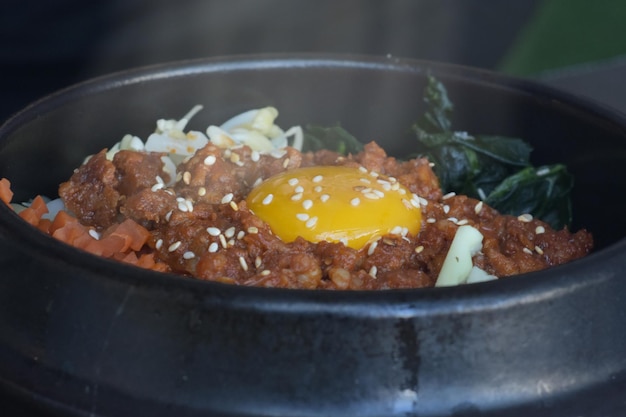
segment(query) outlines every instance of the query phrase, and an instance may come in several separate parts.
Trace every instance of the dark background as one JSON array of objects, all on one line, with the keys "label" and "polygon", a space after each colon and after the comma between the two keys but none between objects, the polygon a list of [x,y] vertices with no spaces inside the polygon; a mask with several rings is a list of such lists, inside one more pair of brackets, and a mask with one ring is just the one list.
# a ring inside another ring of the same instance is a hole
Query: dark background
[{"label": "dark background", "polygon": [[[0,5],[0,121],[30,102],[48,93],[83,80],[114,71],[168,61],[225,55],[270,52],[341,52],[399,56],[448,62],[485,68],[558,83],[566,78],[564,87],[597,96],[619,106],[624,101],[613,97],[618,95],[626,96],[626,87],[617,88],[606,76],[596,78],[598,84],[585,85],[587,72],[623,66],[620,57],[626,53],[626,38],[625,34],[626,2],[615,0],[592,2],[580,0],[319,0],[91,0],[87,1],[67,0],[3,0]],[[609,92],[598,91],[601,86]]]}]

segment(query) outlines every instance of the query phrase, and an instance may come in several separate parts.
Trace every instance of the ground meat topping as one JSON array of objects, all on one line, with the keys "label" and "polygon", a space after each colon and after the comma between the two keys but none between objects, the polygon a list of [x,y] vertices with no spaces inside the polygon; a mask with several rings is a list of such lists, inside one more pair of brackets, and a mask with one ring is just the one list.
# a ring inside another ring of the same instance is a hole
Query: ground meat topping
[{"label": "ground meat topping", "polygon": [[[240,285],[310,289],[382,289],[428,287],[433,286],[458,228],[464,225],[474,226],[483,236],[482,250],[473,257],[473,264],[489,274],[502,277],[543,269],[582,257],[592,249],[592,236],[585,231],[552,230],[547,224],[528,216],[517,217],[502,215],[479,200],[452,194],[443,195],[429,161],[422,158],[400,161],[386,155],[383,149],[371,142],[358,154],[345,156],[326,150],[304,154],[289,147],[261,154],[244,145],[225,149],[210,143],[180,164],[175,179],[167,176],[160,153],[121,151],[109,162],[104,151],[91,157],[60,189],[60,195],[68,208],[85,224],[104,230],[112,224],[130,218],[147,228],[152,235],[148,248],[175,273],[200,279]],[[332,165],[358,167],[393,178],[416,195],[422,214],[421,231],[416,235],[405,233],[388,234],[360,249],[354,249],[339,243],[322,241],[314,244],[301,238],[286,243],[273,234],[269,226],[248,208],[245,199],[250,190],[264,180],[283,171],[315,165]]]}]

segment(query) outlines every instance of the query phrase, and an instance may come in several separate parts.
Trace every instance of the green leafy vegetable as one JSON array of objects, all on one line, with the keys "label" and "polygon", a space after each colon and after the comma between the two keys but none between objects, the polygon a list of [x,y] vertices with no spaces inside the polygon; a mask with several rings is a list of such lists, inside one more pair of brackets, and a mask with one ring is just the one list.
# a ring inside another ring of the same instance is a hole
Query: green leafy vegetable
[{"label": "green leafy vegetable", "polygon": [[483,200],[502,213],[517,215],[528,213],[541,218],[553,227],[559,229],[571,223],[571,207],[569,196],[573,180],[563,165],[556,165],[537,168],[532,167],[530,161],[531,148],[529,144],[518,138],[488,135],[471,135],[465,132],[453,131],[451,119],[453,111],[453,104],[449,99],[444,85],[430,75],[424,94],[424,100],[428,107],[425,113],[412,128],[417,137],[419,144],[418,155],[428,157],[435,164],[434,169],[440,180],[442,189],[446,192],[452,191]]},{"label": "green leafy vegetable", "polygon": [[303,130],[304,139],[303,140],[303,151],[317,151],[323,149],[332,150],[344,155],[351,153],[355,154],[359,152],[363,149],[363,144],[357,140],[354,136],[338,125],[329,127],[324,127],[312,125],[307,125]]},{"label": "green leafy vegetable", "polygon": [[555,227],[560,228],[571,223],[572,217],[572,210],[570,198],[570,192],[573,186],[573,178],[567,171],[565,166],[560,164],[534,168],[530,166],[525,168],[503,180],[489,195],[484,202],[498,209],[501,213],[517,215],[521,213],[530,213]]}]

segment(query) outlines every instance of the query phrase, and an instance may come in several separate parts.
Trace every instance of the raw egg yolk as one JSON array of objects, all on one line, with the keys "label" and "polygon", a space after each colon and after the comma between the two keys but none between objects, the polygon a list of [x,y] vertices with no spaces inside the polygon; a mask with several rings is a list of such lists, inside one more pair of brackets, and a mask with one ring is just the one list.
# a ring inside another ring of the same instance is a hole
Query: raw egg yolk
[{"label": "raw egg yolk", "polygon": [[371,172],[362,167],[358,168],[339,166],[315,166],[286,171],[269,178],[252,190],[247,197],[248,207],[259,217],[268,224],[274,234],[286,242],[291,242],[299,236],[311,242],[327,241],[343,243],[347,246],[358,249],[386,234],[418,234],[421,223],[421,215],[419,197],[409,191],[394,178]]}]

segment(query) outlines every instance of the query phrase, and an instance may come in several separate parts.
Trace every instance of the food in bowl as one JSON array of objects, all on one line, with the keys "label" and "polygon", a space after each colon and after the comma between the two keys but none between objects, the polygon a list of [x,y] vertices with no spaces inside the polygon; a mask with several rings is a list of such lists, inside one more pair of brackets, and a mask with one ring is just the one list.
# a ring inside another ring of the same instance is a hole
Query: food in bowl
[{"label": "food in bowl", "polygon": [[[318,128],[303,129],[298,125],[285,131],[274,123],[279,111],[271,107],[247,111],[205,132],[184,131],[190,118],[202,108],[197,106],[180,120],[158,120],[156,131],[145,141],[127,134],[119,144],[89,157],[59,189],[63,210],[48,216],[49,205],[39,197],[19,215],[54,237],[92,253],[152,269],[230,284],[309,289],[381,289],[444,286],[483,281],[539,270],[583,257],[593,248],[592,236],[586,231],[558,230],[528,213],[502,214],[488,203],[488,196],[506,194],[501,186],[484,182],[475,188],[479,198],[444,191],[435,171],[451,151],[440,147],[444,139],[453,141],[452,146],[469,142],[480,151],[487,140],[475,140],[472,135],[450,131],[444,114],[450,109],[443,87],[431,79],[429,87],[439,94],[432,113],[425,114],[431,126],[415,128],[421,140],[437,145],[430,159],[420,156],[402,161],[388,155],[373,141],[361,147],[346,131],[334,149],[305,150],[312,141],[304,139]],[[553,167],[540,167],[529,172],[527,167],[501,183],[519,182],[519,178],[541,178],[560,170]],[[519,158],[497,138],[514,165],[524,165],[524,158]],[[8,184],[5,180],[3,201],[10,202]],[[521,154],[530,152],[515,140]]]}]

